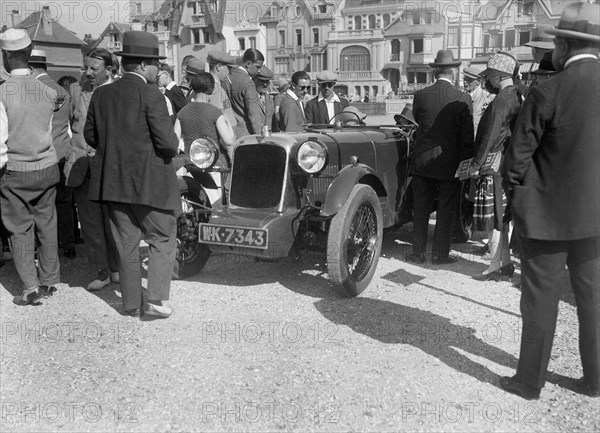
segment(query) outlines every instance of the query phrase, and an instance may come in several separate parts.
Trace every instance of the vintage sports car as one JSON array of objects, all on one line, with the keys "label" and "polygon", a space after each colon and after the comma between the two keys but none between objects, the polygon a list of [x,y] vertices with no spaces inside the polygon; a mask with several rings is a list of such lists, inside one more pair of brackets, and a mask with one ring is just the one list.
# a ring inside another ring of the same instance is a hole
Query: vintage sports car
[{"label": "vintage sports car", "polygon": [[[244,136],[237,141],[231,170],[227,182],[226,201],[212,204],[209,218],[205,202],[197,220],[198,256],[207,258],[206,249],[219,253],[238,254],[265,259],[276,259],[295,255],[304,248],[319,249],[325,254],[329,277],[341,295],[350,297],[358,295],[367,287],[375,272],[382,245],[383,228],[402,225],[413,218],[408,168],[413,133],[417,125],[413,123],[386,126],[346,125],[338,121],[333,125],[308,125],[304,131],[297,133],[271,133],[266,129],[262,135]],[[206,139],[198,139],[191,145],[190,158],[202,170],[219,170],[214,165],[218,158],[218,146]],[[196,267],[204,266],[205,258]]]}]

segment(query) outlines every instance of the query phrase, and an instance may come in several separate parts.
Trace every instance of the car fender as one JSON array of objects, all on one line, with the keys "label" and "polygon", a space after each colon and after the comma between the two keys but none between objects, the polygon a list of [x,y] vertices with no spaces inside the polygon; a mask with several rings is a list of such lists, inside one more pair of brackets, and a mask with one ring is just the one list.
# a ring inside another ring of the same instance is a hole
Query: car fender
[{"label": "car fender", "polygon": [[370,167],[364,164],[359,163],[344,168],[339,172],[330,185],[325,195],[323,206],[320,213],[323,216],[327,217],[335,215],[343,206],[347,200],[354,186],[358,184],[366,184],[372,186],[379,197],[387,195],[385,188],[374,170]]}]

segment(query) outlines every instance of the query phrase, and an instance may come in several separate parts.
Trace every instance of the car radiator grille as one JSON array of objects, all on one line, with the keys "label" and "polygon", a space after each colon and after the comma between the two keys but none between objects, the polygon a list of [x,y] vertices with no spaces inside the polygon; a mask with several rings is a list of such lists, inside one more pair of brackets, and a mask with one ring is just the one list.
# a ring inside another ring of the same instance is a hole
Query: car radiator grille
[{"label": "car radiator grille", "polygon": [[230,189],[230,203],[236,206],[248,208],[270,208],[278,205],[282,195],[284,174],[287,156],[285,149],[276,146],[259,144],[243,146],[236,149],[234,157],[234,164]]},{"label": "car radiator grille", "polygon": [[319,177],[314,177],[312,180],[312,193],[316,195],[320,195],[324,194],[336,175],[339,171],[337,165],[329,165],[320,173]]}]

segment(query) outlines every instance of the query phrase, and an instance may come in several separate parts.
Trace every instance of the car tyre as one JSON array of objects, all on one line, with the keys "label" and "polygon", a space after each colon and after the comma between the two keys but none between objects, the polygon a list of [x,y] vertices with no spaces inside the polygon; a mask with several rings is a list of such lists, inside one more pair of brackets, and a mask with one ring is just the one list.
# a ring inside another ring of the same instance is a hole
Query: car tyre
[{"label": "car tyre", "polygon": [[469,241],[472,235],[474,226],[473,217],[474,204],[468,199],[469,195],[469,189],[470,181],[468,180],[461,183],[460,197],[459,199],[458,208],[453,231],[453,238],[455,242],[462,243]]},{"label": "car tyre", "polygon": [[327,250],[327,263],[330,280],[334,283],[336,291],[344,297],[355,297],[365,290],[372,278],[376,269],[382,245],[383,227],[383,220],[380,202],[373,188],[367,185],[355,185],[344,205],[333,218],[330,225]]},{"label": "car tyre", "polygon": [[[210,250],[208,246],[198,242],[198,231],[200,222],[208,222],[209,215],[205,213],[196,213],[199,207],[182,200],[182,204],[183,214],[178,218],[176,258],[172,275],[172,279],[184,279],[189,278],[199,273],[205,266],[210,255]],[[191,193],[183,193],[181,197],[196,203],[200,203],[206,206],[210,207],[210,203],[205,194],[203,194],[204,200]]]}]

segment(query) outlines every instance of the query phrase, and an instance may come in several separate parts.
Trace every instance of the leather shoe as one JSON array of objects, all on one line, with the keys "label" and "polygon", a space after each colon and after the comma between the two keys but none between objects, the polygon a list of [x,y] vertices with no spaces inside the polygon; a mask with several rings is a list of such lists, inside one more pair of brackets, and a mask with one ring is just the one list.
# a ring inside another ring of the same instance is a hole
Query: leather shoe
[{"label": "leather shoe", "polygon": [[527,400],[534,400],[539,399],[540,395],[541,388],[537,388],[523,383],[518,380],[515,376],[511,377],[500,377],[500,385],[504,390],[508,392],[519,396]]},{"label": "leather shoe", "polygon": [[136,308],[132,309],[125,309],[124,311],[124,315],[132,317],[141,317],[142,311],[140,308]]},{"label": "leather shoe", "polygon": [[595,398],[600,397],[600,385],[595,387],[590,385],[585,379],[585,376],[576,381],[575,386],[575,391],[580,394],[586,395],[590,397],[594,397]]},{"label": "leather shoe", "polygon": [[106,270],[100,270],[96,279],[87,285],[87,291],[96,291],[100,290],[105,287],[111,283],[111,278],[109,274]]},{"label": "leather shoe", "polygon": [[154,301],[156,302],[160,302],[160,304],[152,303],[148,302],[144,304],[143,311],[143,316],[147,316],[151,319],[162,319],[170,317],[173,312],[173,308],[166,305],[163,305],[161,301]]},{"label": "leather shoe", "polygon": [[51,286],[43,285],[42,287],[41,285],[39,291],[42,297],[47,298],[53,296],[54,293],[57,292],[57,288],[53,286]]},{"label": "leather shoe", "polygon": [[22,296],[17,296],[13,298],[13,303],[20,306],[33,305],[37,305],[41,304],[40,300],[42,299],[42,295],[39,291],[39,287],[34,287],[36,288],[26,290],[20,295]]},{"label": "leather shoe", "polygon": [[420,264],[425,263],[425,254],[421,253],[413,253],[406,255],[404,258],[405,261],[413,263],[418,263]]},{"label": "leather shoe", "polygon": [[509,263],[509,264],[503,266],[499,269],[502,275],[512,278],[514,274],[515,269],[515,265],[513,263]]},{"label": "leather shoe", "polygon": [[435,257],[432,259],[432,263],[435,264],[439,265],[448,264],[453,264],[459,261],[459,258],[455,256],[446,256],[448,257],[439,258]]}]

